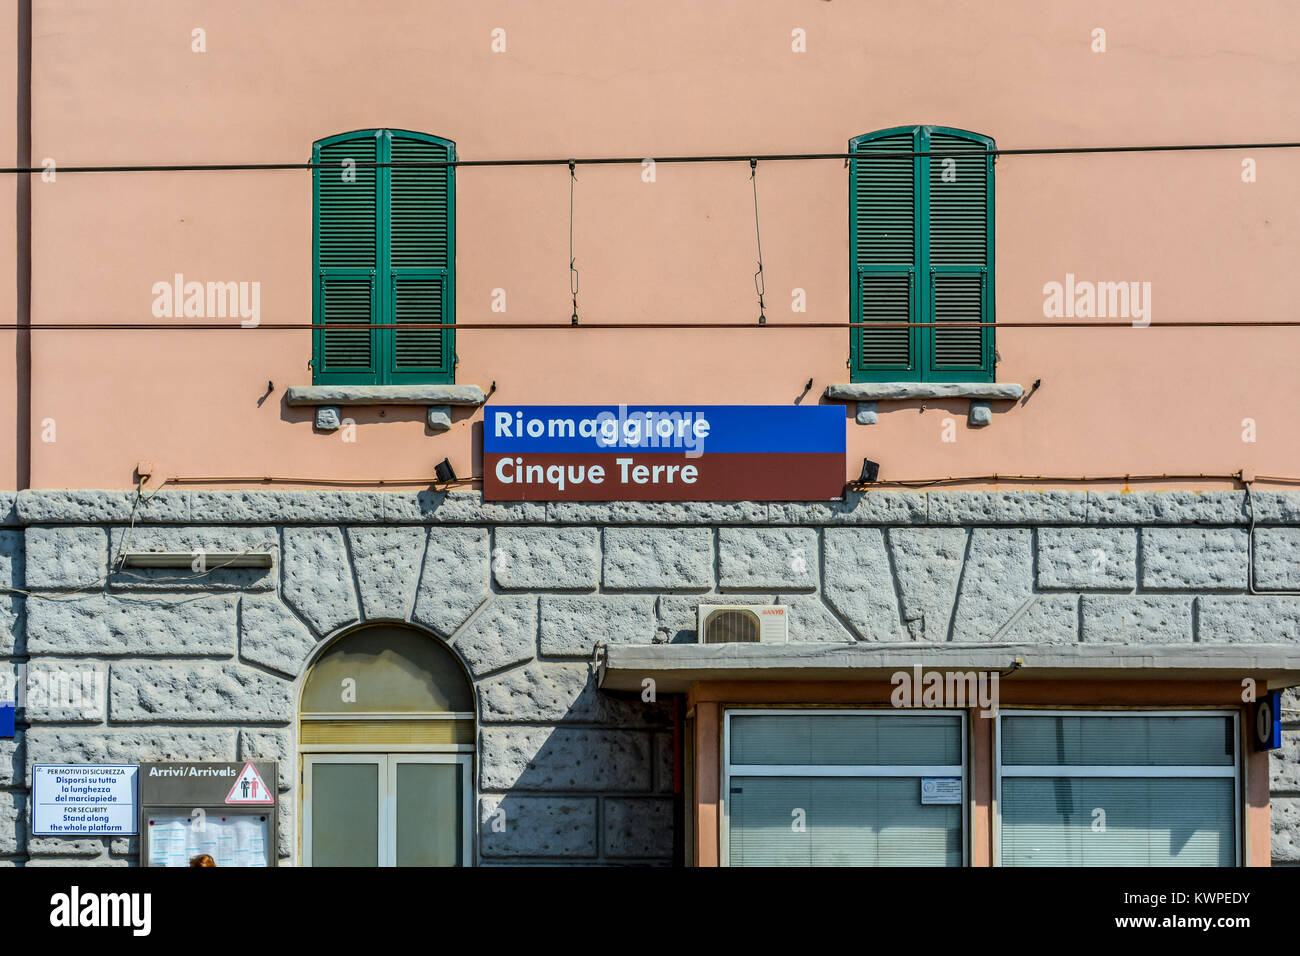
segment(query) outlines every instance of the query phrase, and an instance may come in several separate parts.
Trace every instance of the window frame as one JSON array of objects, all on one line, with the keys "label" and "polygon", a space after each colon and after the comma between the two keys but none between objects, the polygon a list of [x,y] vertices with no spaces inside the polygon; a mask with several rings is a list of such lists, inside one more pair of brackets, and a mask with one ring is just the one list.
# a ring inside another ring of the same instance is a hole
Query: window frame
[{"label": "window frame", "polygon": [[[722,714],[722,735],[719,801],[719,867],[730,867],[730,830],[729,805],[731,776],[812,777],[816,776],[873,777],[961,776],[962,796],[960,808],[962,856],[960,867],[970,866],[971,814],[971,760],[968,711],[948,708],[849,708],[783,707],[773,708],[725,707]],[[958,718],[961,735],[960,749],[962,760],[959,774],[950,773],[954,765],[733,765],[731,761],[731,717],[736,716],[811,716],[857,715],[880,716],[925,716]],[[736,767],[749,768],[749,772],[737,772]],[[865,770],[877,772],[845,772]]]},{"label": "window frame", "polygon": [[[934,322],[934,284],[937,275],[969,274],[977,271],[982,277],[981,302],[981,322],[996,323],[995,252],[995,193],[994,156],[986,158],[985,193],[985,266],[932,266],[930,252],[931,222],[929,156],[914,156],[912,201],[914,231],[913,266],[905,267],[895,265],[859,266],[857,262],[858,238],[857,219],[857,159],[849,159],[848,260],[851,323],[862,322],[862,274],[909,276],[909,322]],[[934,325],[909,328],[909,365],[905,367],[880,365],[864,366],[860,328],[850,328],[849,372],[851,382],[957,382],[990,383],[996,380],[996,330],[992,325],[981,328],[982,366],[978,369],[935,369]],[[954,136],[983,144],[989,152],[997,148],[993,137],[954,127],[927,125],[906,125],[868,132],[849,139],[848,152],[857,153],[862,144],[887,137],[911,134],[913,152],[929,152],[931,136],[936,133]]]},{"label": "window frame", "polygon": [[[1245,826],[1242,805],[1242,794],[1245,764],[1241,735],[1241,715],[1239,710],[1230,708],[1211,708],[1187,710],[1134,710],[1026,708],[998,710],[995,718],[993,746],[994,804],[992,866],[1002,867],[1002,834],[1003,816],[1002,783],[1004,775],[1002,760],[1002,717],[1007,716],[1069,717],[1121,717],[1138,718],[1169,717],[1231,717],[1233,721],[1234,759],[1231,767],[1160,765],[1066,765],[1062,767],[1044,767],[1036,765],[1019,765],[1006,776],[1035,777],[1108,777],[1114,779],[1157,778],[1232,778],[1234,798],[1234,866],[1242,866]],[[1097,773],[1098,769],[1113,772]],[[1088,771],[1068,773],[1060,771]]]},{"label": "window frame", "polygon": [[[401,371],[396,369],[395,329],[371,329],[371,370],[323,372],[325,328],[312,328],[312,384],[321,385],[454,384],[456,368],[455,335],[456,292],[456,166],[447,166],[447,216],[446,267],[394,268],[391,263],[392,202],[391,166],[375,166],[375,269],[355,269],[357,276],[371,278],[371,325],[394,324],[397,281],[401,279],[442,279],[442,322],[448,327],[442,333],[442,367],[437,370]],[[320,217],[320,149],[343,142],[373,137],[376,141],[375,163],[391,163],[393,137],[432,144],[446,148],[449,162],[457,162],[456,144],[451,140],[428,133],[390,127],[347,131],[315,141],[312,147],[312,326],[322,325],[322,281],[326,271],[320,264],[321,216]]]}]

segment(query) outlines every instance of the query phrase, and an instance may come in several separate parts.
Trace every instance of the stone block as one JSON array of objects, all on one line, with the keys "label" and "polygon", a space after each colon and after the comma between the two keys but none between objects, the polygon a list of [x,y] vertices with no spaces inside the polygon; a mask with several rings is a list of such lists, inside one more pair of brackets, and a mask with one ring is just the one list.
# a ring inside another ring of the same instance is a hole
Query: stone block
[{"label": "stone block", "polygon": [[860,425],[873,425],[877,424],[878,418],[878,403],[873,401],[861,401],[856,404],[856,423]]},{"label": "stone block", "polygon": [[1131,644],[1188,642],[1192,640],[1192,598],[1183,596],[1159,595],[1125,596],[1084,594],[1081,599],[1082,641],[1087,642],[1109,642]]},{"label": "stone block", "polygon": [[426,529],[419,527],[356,527],[346,530],[364,617],[368,619],[406,620],[411,612],[419,580],[428,534]]},{"label": "stone block", "polygon": [[597,856],[596,797],[559,798],[506,795],[483,795],[480,799],[479,847],[483,857],[591,858]]},{"label": "stone block", "polygon": [[855,631],[857,638],[868,641],[901,641],[906,639],[902,627],[890,563],[882,530],[872,527],[855,528],[828,528],[824,535],[824,578],[823,595],[826,601]]},{"label": "stone block", "polygon": [[1247,531],[1241,528],[1151,527],[1142,530],[1142,587],[1149,589],[1221,589],[1244,590],[1247,586]]},{"label": "stone block", "polygon": [[101,527],[56,526],[52,527],[28,527],[25,532],[25,570],[27,587],[32,589],[93,587],[106,580],[108,571],[107,534]]},{"label": "stone block", "polygon": [[1282,747],[1270,752],[1270,790],[1274,793],[1290,793],[1300,795],[1300,731],[1284,729],[1282,736]]},{"label": "stone block", "polygon": [[109,711],[114,723],[161,723],[171,721],[201,723],[285,722],[294,719],[296,707],[291,683],[239,665],[198,662],[122,662],[112,664]]},{"label": "stone block", "polygon": [[25,711],[26,719],[32,723],[102,723],[106,716],[108,683],[106,664],[95,661],[82,661],[33,659],[28,664],[26,676]]},{"label": "stone block", "polygon": [[917,525],[926,523],[928,506],[926,492],[874,491],[856,491],[846,490],[842,501],[826,502],[789,502],[771,504],[771,524],[821,525]]},{"label": "stone block", "polygon": [[15,787],[26,787],[26,781],[23,744],[24,734],[23,730],[16,730],[14,738],[0,739],[0,788]]},{"label": "stone block", "polygon": [[911,639],[917,641],[945,641],[948,636],[950,620],[965,557],[968,536],[965,528],[897,528],[888,530],[887,538],[903,621]]},{"label": "stone block", "polygon": [[473,491],[426,490],[418,492],[380,492],[383,500],[384,519],[387,523],[506,524],[543,522],[546,517],[546,505],[541,502],[483,502],[481,492]]},{"label": "stone block", "polygon": [[483,722],[554,722],[571,721],[624,727],[663,726],[671,720],[669,705],[665,701],[643,702],[638,695],[603,692],[597,688],[595,668],[586,662],[534,662],[478,684],[480,715]]},{"label": "stone block", "polygon": [[454,647],[475,677],[531,660],[535,657],[537,642],[537,597],[498,595],[453,637]]},{"label": "stone block", "polygon": [[501,588],[542,590],[559,589],[594,590],[598,584],[600,563],[599,534],[597,528],[564,526],[520,526],[499,528],[495,534],[492,567],[495,581]]},{"label": "stone block", "polygon": [[1013,643],[1072,643],[1079,640],[1079,594],[1049,594],[1039,593],[1032,596],[1032,600],[1004,627],[1002,638]]},{"label": "stone block", "polygon": [[0,791],[0,856],[10,856],[20,854],[25,850],[27,842],[27,826],[26,795],[22,793]]},{"label": "stone block", "polygon": [[1153,525],[1223,525],[1246,524],[1244,492],[1144,491],[1094,491],[1087,493],[1087,522],[1094,524]]},{"label": "stone block", "polygon": [[82,490],[26,490],[18,492],[15,499],[15,512],[19,523],[27,525],[44,524],[73,524],[130,523],[133,512],[137,522],[171,523],[189,521],[191,492],[167,490],[141,496],[133,491]]},{"label": "stone block", "polygon": [[1197,612],[1197,636],[1199,641],[1207,643],[1277,643],[1300,642],[1300,596],[1251,596],[1201,595],[1196,598]]},{"label": "stone block", "polygon": [[323,525],[378,523],[384,521],[384,492],[288,491],[239,490],[235,491],[195,491],[189,493],[192,519],[195,523],[209,523],[219,525],[242,524],[288,524]]},{"label": "stone block", "polygon": [[358,620],[359,616],[348,555],[340,529],[332,527],[288,527],[283,530],[283,598],[318,634],[323,636]]},{"label": "stone block", "polygon": [[480,774],[482,790],[502,790],[648,792],[652,783],[652,735],[646,732],[629,730],[488,726],[481,730]]},{"label": "stone block", "polygon": [[607,644],[652,644],[656,627],[653,595],[545,595],[541,597],[540,651],[543,656],[591,658],[597,641]]},{"label": "stone block", "polygon": [[968,418],[968,425],[975,427],[982,427],[992,423],[992,408],[990,402],[972,400],[969,405]]},{"label": "stone block", "polygon": [[151,656],[174,655],[233,656],[235,648],[237,596],[227,595],[178,598],[167,596],[133,597],[98,594],[76,599],[50,600],[34,598],[29,601],[27,628],[29,654],[113,656]]},{"label": "stone block", "polygon": [[456,631],[485,600],[489,587],[488,533],[485,528],[464,528],[440,527],[431,529],[412,618],[413,622],[430,629],[446,638]]},{"label": "stone block", "polygon": [[[26,851],[31,855],[52,856],[76,858],[96,858],[104,855],[108,843],[102,838],[86,837],[39,836],[32,834],[28,839]],[[77,864],[78,860],[68,859],[65,865],[73,866]]]},{"label": "stone block", "polygon": [[817,588],[820,561],[817,533],[814,529],[785,527],[747,528],[724,527],[718,531],[718,585],[720,589],[734,588],[743,589],[813,590]]},{"label": "stone block", "polygon": [[[25,618],[26,602],[22,595],[0,593],[0,657],[26,653],[25,630]],[[6,588],[20,590],[25,588],[25,557],[23,532],[19,530],[0,531],[0,589]]]},{"label": "stone block", "polygon": [[670,859],[673,851],[673,806],[671,800],[660,798],[610,798],[605,799],[603,805],[603,845],[605,857],[616,859]]},{"label": "stone block", "polygon": [[738,502],[673,502],[618,501],[614,502],[546,502],[546,520],[551,523],[600,525],[621,524],[650,525],[701,525],[756,524],[767,523],[769,516],[769,505],[765,502],[742,501]]},{"label": "stone block", "polygon": [[1300,590],[1300,527],[1264,527],[1256,529],[1254,544],[1254,578],[1256,588],[1290,590]]},{"label": "stone block", "polygon": [[316,636],[274,595],[242,597],[239,610],[239,652],[241,659],[266,667],[294,678],[302,672],[317,643]]},{"label": "stone block", "polygon": [[1136,560],[1137,546],[1136,531],[1130,528],[1092,527],[1046,527],[1038,529],[1037,569],[1037,586],[1045,590],[1113,590],[1132,591],[1136,586]]},{"label": "stone block", "polygon": [[1083,521],[1087,507],[1087,493],[1072,491],[935,491],[927,494],[928,507],[927,520],[929,524],[943,525],[1072,524]]},{"label": "stone block", "polygon": [[1300,796],[1281,796],[1272,798],[1270,815],[1272,832],[1271,847],[1272,864],[1293,864],[1300,863]]},{"label": "stone block", "polygon": [[677,588],[686,589],[706,589],[712,587],[714,562],[713,531],[708,528],[660,528],[608,527],[604,533],[604,551],[603,583],[606,588],[623,590]]},{"label": "stone block", "polygon": [[997,641],[1005,638],[1005,631],[1017,620],[1033,597],[1032,536],[1030,528],[976,528],[972,530],[967,559],[953,615],[952,641]]}]

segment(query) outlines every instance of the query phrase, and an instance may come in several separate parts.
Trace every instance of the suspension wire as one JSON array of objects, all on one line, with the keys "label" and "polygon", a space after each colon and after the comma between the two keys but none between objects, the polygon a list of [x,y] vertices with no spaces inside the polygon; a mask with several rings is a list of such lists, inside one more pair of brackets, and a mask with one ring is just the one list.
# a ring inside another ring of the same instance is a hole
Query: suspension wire
[{"label": "suspension wire", "polygon": [[750,158],[750,180],[753,186],[753,192],[757,248],[758,254],[757,271],[754,275],[754,283],[758,298],[760,313],[758,321],[758,325],[766,325],[765,308],[764,304],[765,286],[761,246],[761,234],[759,226],[759,214],[756,179],[757,159]]},{"label": "suspension wire", "polygon": [[572,307],[571,325],[576,327],[579,323],[577,297],[579,286],[579,274],[575,264],[573,235],[574,229],[574,185],[576,181],[575,161],[570,161],[568,165],[570,176],[569,242]]},{"label": "suspension wire", "polygon": [[[1089,321],[967,322],[963,321],[871,322],[832,321],[828,322],[768,322],[765,327],[791,330],[927,328],[958,328],[987,327],[999,330],[1022,329],[1099,329],[1300,328],[1300,319],[1287,320],[1217,320],[1195,321],[1173,320],[1137,325],[1132,321]],[[195,322],[109,322],[99,323],[77,322],[55,323],[0,323],[0,331],[179,331],[272,330],[287,331],[328,329],[337,330],[399,329],[414,330],[448,329],[447,325],[435,322],[389,323],[270,323],[244,326],[236,323]],[[583,329],[664,330],[699,329],[744,329],[756,327],[752,322],[733,322],[631,321],[622,322],[584,323]],[[458,323],[451,327],[458,331],[542,331],[569,327],[556,322],[520,322],[516,323]]]},{"label": "suspension wire", "polygon": [[[1251,143],[1197,144],[990,149],[985,152],[994,156],[1032,156],[1097,154],[1292,149],[1300,148],[1300,142],[1255,142]],[[934,150],[922,151],[899,150],[864,153],[835,152],[764,154],[675,156],[656,158],[656,163],[719,163],[759,161],[775,162],[834,160],[840,161],[909,158],[935,156],[969,156],[969,151]],[[458,167],[504,167],[566,165],[576,163],[587,165],[643,164],[645,156],[632,157],[601,157],[570,159],[539,158],[527,159],[421,161],[396,162],[356,161],[357,168],[380,168],[397,167],[415,169]],[[300,163],[153,164],[149,165],[114,164],[53,167],[56,173],[93,172],[155,172],[303,170],[325,167],[331,164],[304,162]],[[50,171],[43,167],[2,167],[0,174],[40,174]]]}]

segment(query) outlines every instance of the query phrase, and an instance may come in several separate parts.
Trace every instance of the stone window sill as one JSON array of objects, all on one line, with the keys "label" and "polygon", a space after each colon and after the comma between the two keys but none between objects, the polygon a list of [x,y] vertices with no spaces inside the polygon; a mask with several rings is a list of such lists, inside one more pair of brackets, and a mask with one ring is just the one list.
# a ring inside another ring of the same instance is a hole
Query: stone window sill
[{"label": "stone window sill", "polygon": [[286,404],[293,406],[316,406],[316,428],[325,431],[337,430],[341,426],[340,405],[427,405],[429,429],[436,431],[444,431],[450,428],[451,406],[480,406],[486,401],[487,394],[477,385],[337,385],[291,386],[287,389]]},{"label": "stone window sill", "polygon": [[992,418],[990,401],[1016,401],[1023,397],[1025,390],[1022,385],[1010,383],[946,383],[924,382],[888,382],[884,383],[858,383],[829,385],[825,391],[826,398],[857,402],[857,423],[866,425],[877,424],[877,405],[881,401],[903,401],[923,399],[970,398],[969,423],[974,426],[990,425]]}]

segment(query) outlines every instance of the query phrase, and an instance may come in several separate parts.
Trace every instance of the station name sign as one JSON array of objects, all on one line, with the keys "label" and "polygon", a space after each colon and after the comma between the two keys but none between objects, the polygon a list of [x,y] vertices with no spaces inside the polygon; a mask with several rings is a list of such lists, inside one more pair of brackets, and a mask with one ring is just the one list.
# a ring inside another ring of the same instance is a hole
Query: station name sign
[{"label": "station name sign", "polygon": [[484,498],[497,501],[730,501],[751,500],[808,501],[840,499],[845,483],[846,425],[842,406],[488,406],[484,418]]}]

